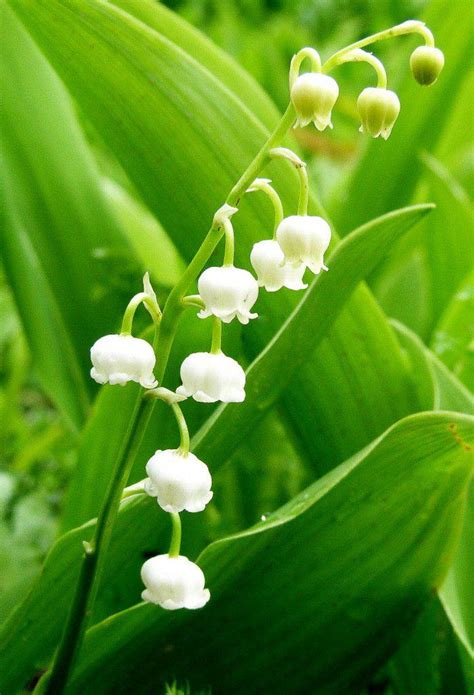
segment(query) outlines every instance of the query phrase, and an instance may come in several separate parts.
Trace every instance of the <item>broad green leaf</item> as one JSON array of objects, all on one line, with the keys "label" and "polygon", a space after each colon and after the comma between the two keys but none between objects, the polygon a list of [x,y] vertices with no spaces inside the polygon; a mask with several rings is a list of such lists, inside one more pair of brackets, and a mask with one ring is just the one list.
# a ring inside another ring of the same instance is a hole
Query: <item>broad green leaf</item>
[{"label": "broad green leaf", "polygon": [[160,3],[150,0],[112,0],[112,4],[122,9],[179,46],[206,68],[231,91],[239,95],[241,100],[253,108],[258,108],[257,115],[264,125],[271,128],[275,125],[278,115],[274,105],[261,88],[240,66],[225,53],[216,47],[208,38],[179,16]]},{"label": "broad green leaf", "polygon": [[437,207],[429,223],[425,222],[408,242],[396,244],[390,257],[384,265],[378,269],[371,281],[371,285],[387,314],[399,320],[409,326],[429,343],[439,318],[472,268],[472,258],[465,250],[472,248],[474,241],[474,223],[473,208],[461,186],[435,158],[426,155],[422,157],[425,167],[423,188],[428,192],[428,197]]},{"label": "broad green leaf", "polygon": [[[267,131],[249,109],[259,113],[261,106],[257,96],[247,106],[178,45],[111,5],[91,0],[67,0],[61,3],[25,0],[15,0],[13,5],[109,148],[113,151],[150,210],[156,214],[185,260],[191,257],[202,239],[214,212],[266,138]],[[416,409],[399,346],[382,312],[365,288],[358,289],[325,340],[290,385],[286,403],[294,424],[318,470],[327,470],[369,442],[393,422]],[[258,308],[261,319],[244,333],[249,356],[255,357],[274,335],[298,298],[282,291],[278,297],[261,295]],[[248,268],[251,244],[270,234],[269,204],[253,193],[234,220],[237,234],[237,264]],[[296,174],[280,163],[268,169],[289,213],[295,206],[297,186]],[[172,387],[178,377],[171,370],[166,380]],[[124,104],[131,118],[123,118]],[[315,437],[314,421],[320,423]]]},{"label": "broad green leaf", "polygon": [[[438,413],[414,415],[398,423],[365,450],[337,468],[269,518],[246,532],[211,544],[198,559],[206,575],[213,599],[203,611],[169,613],[144,603],[106,620],[89,631],[75,678],[68,689],[71,694],[99,688],[104,692],[123,692],[123,684],[133,682],[134,692],[143,693],[158,689],[170,677],[190,681],[192,688],[210,686],[218,692],[287,693],[289,682],[294,693],[315,690],[319,693],[354,692],[391,653],[446,573],[457,540],[468,479],[472,473],[472,461],[466,449],[473,436],[472,420],[462,415]],[[454,425],[460,439],[452,435]]]},{"label": "broad green leaf", "polygon": [[[346,232],[373,216],[379,215],[394,207],[405,205],[411,201],[421,173],[422,164],[418,156],[423,151],[432,152],[442,136],[468,72],[466,59],[471,39],[470,27],[466,19],[466,5],[462,2],[452,3],[448,0],[435,0],[429,6],[424,20],[435,35],[436,43],[445,55],[445,66],[437,82],[429,88],[421,87],[412,77],[409,66],[410,51],[421,42],[398,37],[401,55],[406,59],[396,67],[404,77],[398,92],[401,103],[401,113],[389,139],[386,143],[374,140],[369,143],[354,170],[348,192],[341,196],[342,204],[335,206],[335,217],[341,231]],[[376,44],[373,52],[378,53]]]},{"label": "broad green leaf", "polygon": [[462,657],[458,650],[458,643],[438,598],[434,597],[417,621],[414,629],[407,637],[387,669],[391,685],[396,695],[414,694],[419,695],[441,695],[452,692],[458,695],[471,695],[472,690],[464,673]]},{"label": "broad green leaf", "polygon": [[[456,634],[472,659],[474,655],[474,608],[472,600],[472,578],[474,574],[474,556],[472,541],[474,530],[474,484],[471,483],[467,496],[465,516],[459,546],[446,581],[440,591],[440,599]],[[474,413],[474,397],[430,350],[424,346],[408,328],[396,322],[392,323],[405,344],[411,343],[410,358],[419,371],[427,376],[427,382],[431,378],[434,387],[432,408],[438,409]],[[453,436],[457,436],[456,428],[452,427]],[[420,366],[425,359],[425,366]]]},{"label": "broad green leaf", "polygon": [[472,318],[474,314],[474,274],[470,274],[462,284],[449,303],[434,330],[431,342],[431,349],[456,376],[470,389],[474,390],[474,340]]},{"label": "broad green leaf", "polygon": [[102,179],[102,189],[111,209],[116,216],[121,227],[144,271],[149,271],[153,282],[168,288],[174,286],[185,269],[185,265],[165,232],[154,217],[117,183],[109,179]]},{"label": "broad green leaf", "polygon": [[5,221],[2,227],[2,255],[5,271],[13,291],[41,383],[46,392],[57,404],[73,427],[78,428],[84,420],[88,410],[92,388],[88,373],[88,350],[94,339],[117,323],[120,296],[111,293],[117,260],[125,258],[128,251],[123,237],[100,192],[98,173],[79,128],[67,93],[21,24],[3,2],[1,7],[3,36],[3,119],[2,123],[4,200]]}]

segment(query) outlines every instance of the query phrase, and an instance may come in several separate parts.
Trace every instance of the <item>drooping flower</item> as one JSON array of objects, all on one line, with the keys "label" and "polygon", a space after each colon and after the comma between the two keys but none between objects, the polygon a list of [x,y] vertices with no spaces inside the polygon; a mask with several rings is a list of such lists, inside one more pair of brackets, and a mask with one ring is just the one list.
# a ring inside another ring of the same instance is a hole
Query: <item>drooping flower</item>
[{"label": "drooping flower", "polygon": [[337,82],[330,76],[317,72],[310,72],[299,75],[296,79],[291,89],[291,100],[295,108],[297,116],[296,126],[303,127],[313,121],[315,126],[319,131],[323,131],[328,126],[332,129],[331,117],[331,113],[339,94],[339,90]]},{"label": "drooping flower", "polygon": [[141,578],[146,588],[142,593],[142,600],[159,605],[166,610],[176,610],[181,608],[196,609],[203,607],[210,600],[210,592],[205,588],[205,578],[201,569],[194,563],[184,556],[171,557],[167,554],[151,557],[143,565],[141,571]]},{"label": "drooping flower", "polygon": [[361,122],[360,132],[365,132],[376,138],[380,136],[386,140],[388,139],[400,111],[400,103],[398,97],[395,92],[382,88],[377,87],[375,88],[367,88],[362,91],[357,100],[357,106]]},{"label": "drooping flower", "polygon": [[258,283],[249,271],[229,266],[211,267],[203,272],[198,281],[198,291],[206,307],[197,314],[201,318],[206,318],[212,315],[217,317],[225,323],[229,323],[235,316],[243,324],[248,324],[249,319],[257,318],[258,314],[250,311],[258,296]]},{"label": "drooping flower", "polygon": [[145,340],[128,335],[111,334],[102,337],[95,342],[90,351],[91,360],[93,365],[90,374],[95,381],[101,384],[106,383],[124,385],[129,381],[135,381],[145,388],[154,388],[158,385],[153,373],[156,359],[152,346]]},{"label": "drooping flower", "polygon": [[422,85],[431,85],[436,81],[444,66],[445,59],[442,51],[437,48],[429,46],[419,46],[413,52],[410,57],[410,65],[413,75],[418,83]]},{"label": "drooping flower", "polygon": [[324,254],[329,245],[331,237],[331,230],[329,225],[323,218],[316,216],[309,216],[295,215],[283,219],[277,229],[276,238],[288,262],[294,265],[305,264],[313,273],[318,274],[322,269],[327,270],[324,260]]},{"label": "drooping flower", "polygon": [[190,355],[182,362],[180,373],[183,384],[176,390],[178,394],[188,397],[192,396],[195,401],[209,403],[218,401],[227,402],[242,402],[245,398],[245,372],[237,361],[221,353],[216,354],[203,352],[198,352]]},{"label": "drooping flower", "polygon": [[257,275],[259,286],[263,286],[268,292],[274,292],[284,287],[293,290],[307,289],[307,285],[302,280],[306,267],[304,263],[295,266],[290,263],[286,262],[285,256],[279,244],[276,240],[264,240],[255,244],[252,249],[250,257],[251,263]]},{"label": "drooping flower", "polygon": [[211,490],[212,480],[208,467],[192,453],[184,453],[177,450],[157,450],[146,464],[146,471],[149,478],[149,483],[145,488],[148,494],[157,498],[158,503],[165,512],[178,513],[184,510],[191,512],[202,512],[213,495]]}]

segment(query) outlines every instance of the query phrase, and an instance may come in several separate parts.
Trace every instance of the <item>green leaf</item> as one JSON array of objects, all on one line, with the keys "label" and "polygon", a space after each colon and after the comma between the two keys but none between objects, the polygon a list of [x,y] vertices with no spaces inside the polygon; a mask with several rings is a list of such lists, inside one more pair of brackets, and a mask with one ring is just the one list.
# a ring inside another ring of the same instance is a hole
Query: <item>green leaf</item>
[{"label": "green leaf", "polygon": [[474,273],[471,273],[461,285],[446,308],[433,332],[431,344],[431,349],[456,376],[470,389],[474,390],[474,330],[471,318],[474,314]]},{"label": "green leaf", "polygon": [[[93,0],[52,3],[41,0],[15,0],[14,6],[100,135],[118,159],[149,208],[155,213],[183,257],[190,260],[210,223],[214,212],[269,134],[249,107],[259,116],[263,105],[256,92],[248,106],[179,46],[112,5]],[[373,439],[397,419],[416,409],[400,349],[383,313],[365,288],[358,289],[323,342],[289,387],[286,406],[312,460],[321,472],[330,468]],[[297,298],[283,291],[276,297],[260,295],[258,309],[261,319],[245,333],[247,353],[252,358],[262,350],[286,318]],[[235,223],[237,239],[236,264],[248,268],[250,245],[269,234],[268,203],[254,194],[243,202]],[[288,211],[295,208],[298,188],[296,173],[277,162],[268,169]],[[169,371],[167,379],[171,387],[177,380],[176,372]],[[231,79],[233,69],[228,58],[225,62]],[[131,118],[123,118],[124,104]],[[314,421],[321,423],[315,436]]]},{"label": "green leaf", "polygon": [[[135,692],[150,692],[172,677],[189,680],[193,688],[209,685],[218,692],[288,692],[288,682],[296,693],[314,689],[319,693],[352,692],[366,680],[398,644],[406,628],[422,608],[447,571],[462,519],[462,503],[473,464],[464,447],[473,434],[472,421],[463,415],[441,414],[420,414],[401,421],[361,453],[347,461],[266,520],[244,533],[212,543],[199,558],[212,594],[211,602],[201,612],[166,612],[144,603],[104,621],[89,632],[75,678],[68,689],[69,694],[100,687],[103,692],[121,692],[121,684],[133,682]],[[461,440],[451,434],[454,424]]]},{"label": "green leaf", "polygon": [[[454,631],[471,658],[474,656],[474,609],[472,601],[472,578],[474,574],[474,554],[472,546],[472,540],[474,532],[474,485],[471,483],[466,499],[464,520],[458,549],[446,581],[440,591],[440,598]],[[434,387],[432,408],[470,413],[474,413],[474,397],[429,349],[424,346],[408,328],[397,322],[393,322],[398,334],[407,345],[410,341],[412,363],[419,368],[420,373],[429,374]],[[451,429],[454,437],[458,436],[454,425]],[[419,367],[425,359],[425,366]],[[473,451],[467,451],[472,456]]]},{"label": "green leaf", "polygon": [[[435,0],[429,6],[424,20],[435,35],[436,43],[445,55],[445,66],[437,82],[429,88],[421,87],[412,77],[408,62],[410,52],[407,44],[403,50],[404,39],[397,39],[404,60],[396,66],[404,78],[400,88],[396,90],[401,100],[401,113],[388,141],[373,140],[369,142],[353,173],[348,193],[344,194],[343,203],[335,207],[336,219],[341,230],[345,233],[373,216],[380,215],[391,208],[405,205],[411,201],[422,170],[422,164],[417,155],[423,151],[431,152],[443,136],[444,126],[448,124],[467,73],[466,57],[471,39],[469,24],[466,20],[466,6],[462,3],[452,3],[447,0]],[[412,41],[409,45],[412,50],[416,44]]]},{"label": "green leaf", "polygon": [[9,8],[3,3],[1,7],[3,31],[3,166],[5,222],[1,230],[3,263],[21,316],[35,364],[45,392],[56,402],[73,427],[78,428],[84,420],[88,411],[93,385],[88,375],[89,365],[88,349],[95,339],[118,321],[119,298],[110,294],[113,276],[103,259],[126,256],[127,248],[118,226],[107,208],[99,189],[99,177],[78,125],[68,96],[55,74]]},{"label": "green leaf", "polygon": [[239,95],[241,101],[257,108],[258,117],[266,127],[270,128],[274,126],[277,116],[276,109],[271,101],[252,77],[224,52],[216,47],[214,43],[178,15],[163,5],[152,0],[111,0],[113,4],[125,11],[182,48],[188,54],[194,57],[232,92]]},{"label": "green leaf", "polygon": [[472,268],[472,260],[466,250],[472,247],[474,243],[473,208],[461,186],[435,158],[424,155],[422,159],[425,165],[424,187],[430,200],[436,204],[437,209],[429,221],[420,226],[416,235],[395,246],[389,260],[377,270],[371,284],[385,311],[410,327],[429,343],[439,318]]},{"label": "green leaf", "polygon": [[185,265],[165,232],[154,217],[120,185],[109,179],[103,179],[102,184],[102,190],[128,241],[136,256],[140,260],[143,271],[150,271],[153,281],[164,287],[169,288],[174,286],[185,269]]}]

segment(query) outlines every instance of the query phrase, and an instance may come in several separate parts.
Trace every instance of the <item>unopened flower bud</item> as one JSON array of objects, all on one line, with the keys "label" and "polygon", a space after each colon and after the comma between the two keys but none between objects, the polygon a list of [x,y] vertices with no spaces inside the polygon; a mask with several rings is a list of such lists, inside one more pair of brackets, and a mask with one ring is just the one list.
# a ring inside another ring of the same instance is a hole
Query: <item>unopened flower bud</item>
[{"label": "unopened flower bud", "polygon": [[180,373],[183,384],[177,390],[178,394],[188,397],[192,396],[195,401],[209,403],[218,401],[227,402],[242,402],[245,398],[245,372],[237,361],[221,353],[216,354],[203,352],[198,352],[190,355],[182,362]]},{"label": "unopened flower bud", "polygon": [[400,111],[400,103],[397,95],[392,91],[382,88],[367,88],[362,91],[358,98],[357,105],[362,124],[360,128],[360,132],[366,132],[375,138],[381,135],[386,141],[389,136]]},{"label": "unopened flower bud", "polygon": [[198,291],[206,307],[197,314],[201,318],[206,318],[212,315],[217,317],[225,323],[229,323],[235,316],[243,324],[248,324],[249,320],[257,318],[258,314],[249,312],[258,297],[258,283],[248,270],[236,268],[232,266],[224,266],[222,267],[212,267],[205,270],[201,275],[198,281]]},{"label": "unopened flower bud", "polygon": [[307,284],[303,283],[302,279],[306,268],[304,263],[295,266],[287,262],[284,254],[279,244],[276,240],[265,240],[257,243],[253,246],[250,258],[253,267],[257,275],[259,286],[263,286],[268,292],[273,292],[285,287],[292,290],[298,290],[307,288]]},{"label": "unopened flower bud", "polygon": [[291,100],[295,108],[297,116],[296,126],[303,127],[313,121],[318,130],[322,131],[328,126],[332,129],[331,116],[331,112],[338,97],[339,91],[337,82],[331,76],[316,72],[310,72],[299,75],[296,79],[291,89]]},{"label": "unopened flower bud", "polygon": [[419,84],[424,85],[431,85],[436,81],[444,66],[445,59],[442,51],[437,48],[429,46],[419,46],[413,52],[410,57],[410,66],[414,77]]},{"label": "unopened flower bud", "polygon": [[214,495],[211,491],[212,479],[207,465],[201,461],[193,453],[183,453],[178,450],[157,450],[146,464],[146,471],[150,481],[146,486],[146,491],[150,496],[157,497],[158,504],[165,511],[171,513],[178,513],[185,510],[189,512],[201,512]]},{"label": "unopened flower bud", "polygon": [[142,600],[159,605],[166,610],[176,610],[181,608],[196,609],[203,607],[210,600],[210,592],[205,588],[205,578],[201,569],[194,563],[184,556],[171,557],[167,554],[151,557],[143,565],[141,571],[141,577],[146,588],[142,593]]},{"label": "unopened flower bud", "polygon": [[331,237],[331,230],[329,225],[323,218],[316,216],[301,216],[295,215],[283,219],[276,232],[276,238],[288,262],[294,265],[305,264],[313,273],[318,274],[322,269],[327,270],[324,260],[324,254],[329,245]]},{"label": "unopened flower bud", "polygon": [[113,334],[104,336],[97,340],[90,350],[91,359],[93,366],[90,373],[92,378],[101,385],[106,383],[124,385],[129,381],[135,381],[145,388],[151,389],[157,387],[157,382],[153,374],[156,359],[152,346],[145,340],[128,335]]}]

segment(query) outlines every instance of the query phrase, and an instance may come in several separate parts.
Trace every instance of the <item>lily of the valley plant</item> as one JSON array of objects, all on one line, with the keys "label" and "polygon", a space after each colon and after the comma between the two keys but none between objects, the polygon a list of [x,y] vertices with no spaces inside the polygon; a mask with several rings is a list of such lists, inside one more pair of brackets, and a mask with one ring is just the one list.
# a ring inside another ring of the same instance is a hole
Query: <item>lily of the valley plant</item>
[{"label": "lily of the valley plant", "polygon": [[[400,103],[396,94],[387,88],[387,77],[383,64],[363,47],[388,38],[414,33],[420,34],[426,43],[413,52],[410,63],[414,77],[422,86],[435,82],[443,66],[443,54],[435,47],[432,34],[420,21],[409,21],[368,37],[337,52],[323,64],[315,48],[303,48],[292,59],[289,74],[289,105],[276,128],[214,215],[209,231],[181,279],[170,293],[162,310],[146,274],[143,289],[131,299],[125,311],[120,334],[100,337],[91,348],[91,377],[100,384],[124,385],[132,380],[145,389],[131,439],[139,440],[154,400],[162,400],[173,409],[179,432],[175,449],[158,450],[143,466],[147,477],[132,490],[149,494],[171,518],[172,532],[169,552],[149,559],[142,566],[143,600],[167,610],[202,608],[212,597],[201,568],[180,553],[181,531],[180,512],[200,513],[213,497],[211,475],[205,461],[199,460],[190,450],[190,437],[180,402],[190,397],[201,403],[239,403],[245,400],[245,372],[240,364],[221,350],[222,326],[235,321],[245,325],[258,319],[256,308],[259,291],[275,292],[283,288],[299,292],[306,289],[305,271],[317,274],[330,270],[325,263],[325,254],[331,241],[331,229],[328,221],[319,216],[308,215],[308,178],[305,162],[281,144],[290,128],[314,126],[319,132],[332,127],[331,113],[339,95],[339,87],[331,72],[345,62],[366,62],[374,68],[377,84],[366,86],[357,101],[362,133],[388,139],[400,112]],[[85,545],[84,566],[65,633],[50,674],[43,682],[47,693],[62,692],[83,636],[86,617],[91,611],[97,578],[98,556],[105,553],[129,471],[130,459],[127,450],[119,462],[98,520],[95,537]],[[255,244],[249,252],[255,275],[234,265],[235,240],[232,220],[238,212],[245,193],[264,192],[273,205],[274,217],[268,223],[274,235]],[[179,317],[184,310],[195,311],[199,320],[209,321],[209,351],[189,354],[181,365],[181,384],[174,393],[166,387],[165,373]],[[275,158],[283,159],[299,173],[300,191],[297,209],[284,211],[280,197],[269,179],[260,177],[268,163]],[[141,304],[149,313],[156,331],[153,345],[133,333],[134,314]],[[222,238],[224,242],[221,265],[204,268]],[[186,294],[197,280],[198,294]],[[299,73],[303,62],[308,64],[309,72]]]}]

